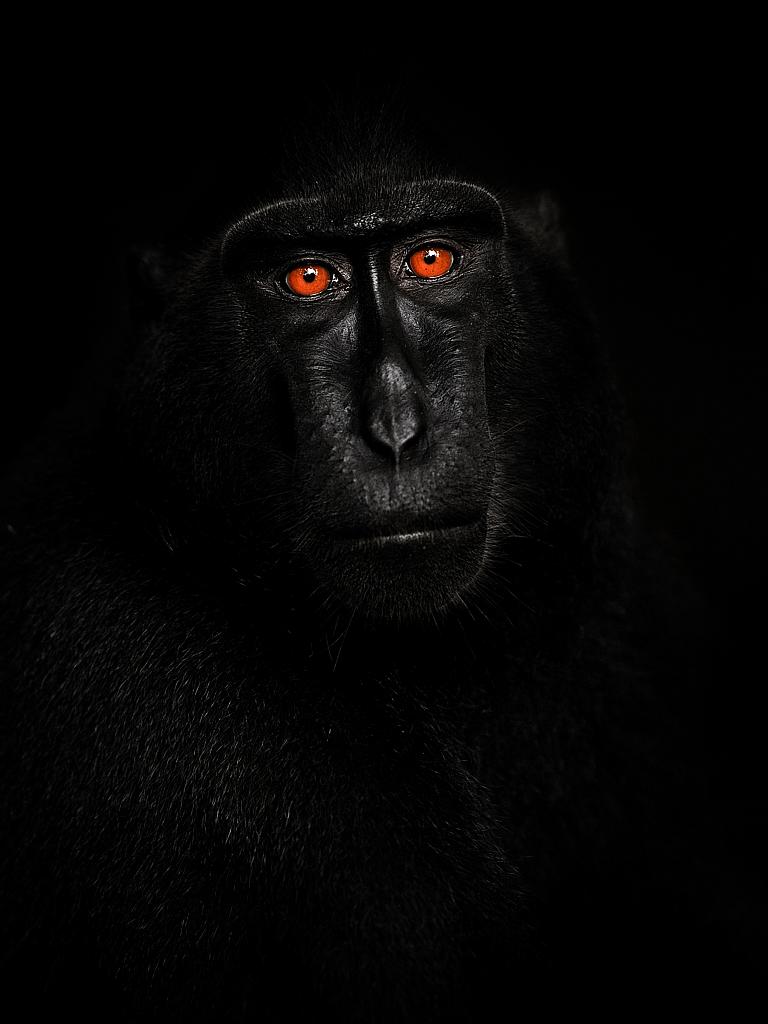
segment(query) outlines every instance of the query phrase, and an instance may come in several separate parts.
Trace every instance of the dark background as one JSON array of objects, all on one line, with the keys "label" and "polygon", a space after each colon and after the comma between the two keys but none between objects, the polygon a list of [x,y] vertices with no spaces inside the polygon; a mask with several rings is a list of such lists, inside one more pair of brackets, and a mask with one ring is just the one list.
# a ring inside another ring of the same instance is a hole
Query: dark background
[{"label": "dark background", "polygon": [[760,775],[764,774],[765,482],[764,434],[766,345],[764,166],[760,161],[765,125],[758,84],[749,56],[730,51],[731,66],[720,56],[691,65],[681,61],[661,74],[650,53],[639,74],[604,74],[588,89],[579,73],[516,78],[505,65],[416,58],[382,79],[374,68],[240,77],[237,88],[216,90],[209,73],[158,82],[137,57],[129,77],[100,65],[97,74],[76,74],[75,62],[57,68],[41,94],[19,116],[8,160],[16,183],[6,194],[13,283],[1,356],[0,434],[3,459],[13,457],[67,398],[90,357],[112,344],[123,310],[126,255],[131,247],[177,235],[193,244],[196,224],[209,228],[208,212],[219,203],[226,210],[255,193],[282,156],[281,127],[325,114],[340,95],[406,110],[417,135],[489,182],[551,188],[559,199],[576,271],[584,283],[618,372],[628,411],[632,479],[642,517],[697,589],[715,641],[710,677],[702,680],[700,705],[691,711],[700,746],[711,752],[713,843],[721,845],[732,867],[713,897],[737,923],[735,933],[750,933],[762,897],[760,837],[765,807]]}]

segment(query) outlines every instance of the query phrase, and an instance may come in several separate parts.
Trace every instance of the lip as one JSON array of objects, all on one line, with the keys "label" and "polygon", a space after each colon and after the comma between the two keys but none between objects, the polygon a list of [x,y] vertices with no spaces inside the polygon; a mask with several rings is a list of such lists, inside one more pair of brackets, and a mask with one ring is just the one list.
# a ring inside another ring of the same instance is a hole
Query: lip
[{"label": "lip", "polygon": [[373,534],[367,537],[344,538],[342,542],[349,550],[384,549],[399,547],[414,547],[427,544],[449,543],[478,530],[482,522],[482,517],[470,522],[454,526],[379,534]]}]

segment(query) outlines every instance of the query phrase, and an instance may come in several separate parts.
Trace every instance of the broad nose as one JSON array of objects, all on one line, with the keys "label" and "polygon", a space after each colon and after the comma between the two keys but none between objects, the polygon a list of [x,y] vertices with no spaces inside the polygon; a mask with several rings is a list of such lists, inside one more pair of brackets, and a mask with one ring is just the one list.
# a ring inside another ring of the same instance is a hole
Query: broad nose
[{"label": "broad nose", "polygon": [[405,361],[391,356],[382,359],[378,364],[369,382],[370,388],[364,418],[364,436],[369,446],[379,454],[384,456],[398,469],[402,460],[421,454],[426,446],[426,432],[427,428],[425,407],[419,384]]}]

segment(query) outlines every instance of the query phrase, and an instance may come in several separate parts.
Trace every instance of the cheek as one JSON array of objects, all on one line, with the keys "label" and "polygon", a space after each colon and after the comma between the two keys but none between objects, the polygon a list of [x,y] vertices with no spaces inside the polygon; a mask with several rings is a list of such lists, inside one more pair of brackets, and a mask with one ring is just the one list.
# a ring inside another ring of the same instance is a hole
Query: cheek
[{"label": "cheek", "polygon": [[485,350],[479,346],[450,340],[426,369],[425,377],[426,391],[433,414],[434,427],[438,435],[447,429],[450,433],[465,432],[477,434],[479,440],[487,431],[487,408],[485,362]]},{"label": "cheek", "polygon": [[296,474],[299,481],[347,475],[355,435],[358,431],[358,419],[354,394],[351,385],[338,379],[327,379],[312,386],[294,390],[291,397],[294,421]]}]

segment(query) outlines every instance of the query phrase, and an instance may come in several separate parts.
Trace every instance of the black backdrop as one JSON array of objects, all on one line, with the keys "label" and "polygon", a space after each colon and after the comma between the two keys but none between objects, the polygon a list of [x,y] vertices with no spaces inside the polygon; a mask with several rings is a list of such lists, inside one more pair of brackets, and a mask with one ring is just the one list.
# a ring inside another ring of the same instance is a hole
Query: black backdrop
[{"label": "black backdrop", "polygon": [[649,56],[643,78],[604,76],[587,89],[576,74],[525,80],[483,65],[414,60],[383,80],[375,69],[280,76],[241,74],[236,89],[217,90],[208,71],[158,83],[139,56],[128,72],[55,67],[40,95],[20,111],[6,164],[19,175],[6,193],[9,255],[14,273],[2,351],[0,420],[3,458],[14,457],[70,392],[90,354],[107,344],[120,320],[125,254],[130,246],[161,239],[201,220],[212,203],[230,204],[269,178],[284,124],[322,115],[340,94],[405,109],[417,133],[492,183],[550,187],[560,200],[576,269],[589,293],[622,382],[630,422],[632,476],[642,515],[663,538],[708,605],[718,650],[691,721],[712,760],[713,843],[727,849],[730,873],[719,896],[748,946],[762,894],[758,842],[764,806],[759,780],[763,761],[763,690],[765,462],[760,439],[764,412],[766,319],[763,167],[758,163],[763,132],[757,78],[744,67],[678,65],[661,80]]}]

